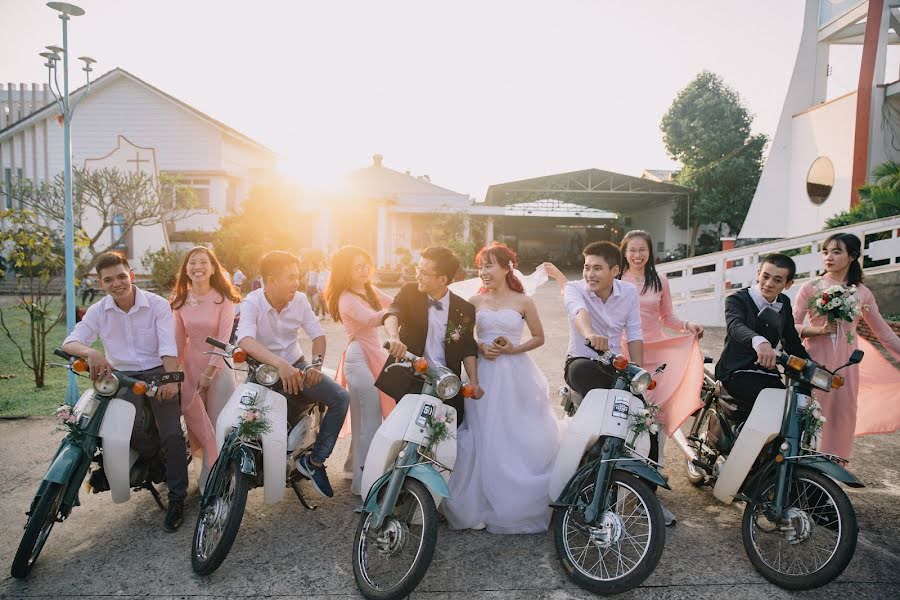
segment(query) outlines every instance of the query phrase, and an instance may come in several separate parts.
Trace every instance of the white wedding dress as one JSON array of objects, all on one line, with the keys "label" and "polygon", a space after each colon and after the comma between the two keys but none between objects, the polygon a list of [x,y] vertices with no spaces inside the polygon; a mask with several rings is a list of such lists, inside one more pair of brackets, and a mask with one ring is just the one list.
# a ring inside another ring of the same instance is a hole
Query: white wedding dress
[{"label": "white wedding dress", "polygon": [[[548,528],[550,517],[549,479],[559,445],[559,430],[549,401],[547,380],[526,352],[512,355],[501,355],[494,361],[478,358],[478,380],[485,393],[481,399],[465,400],[465,420],[458,431],[457,459],[449,484],[451,497],[441,505],[452,528],[465,529],[484,523],[489,532],[509,534],[542,532]],[[481,308],[476,315],[476,335],[484,343],[503,335],[513,344],[518,344],[525,324],[522,315],[514,309],[489,310]]]}]

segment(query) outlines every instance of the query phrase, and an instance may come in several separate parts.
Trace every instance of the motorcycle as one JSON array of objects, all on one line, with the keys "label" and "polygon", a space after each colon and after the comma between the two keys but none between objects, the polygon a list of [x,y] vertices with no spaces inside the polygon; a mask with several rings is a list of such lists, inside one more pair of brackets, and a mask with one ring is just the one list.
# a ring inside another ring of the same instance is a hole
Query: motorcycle
[{"label": "motorcycle", "polygon": [[[656,387],[653,375],[621,356],[602,351],[594,360],[598,369],[613,367],[618,375],[613,389],[593,389],[582,399],[578,393],[566,387],[560,389],[566,413],[573,417],[564,436],[552,471],[549,490],[554,512],[551,523],[557,556],[570,579],[579,586],[597,594],[608,595],[620,593],[636,587],[650,575],[660,560],[665,542],[665,527],[661,505],[649,484],[669,489],[667,482],[658,471],[660,465],[650,457],[653,443],[646,420],[651,414],[641,394]],[[663,372],[664,364],[655,373]]]},{"label": "motorcycle", "polygon": [[389,600],[405,597],[414,590],[429,568],[436,545],[438,520],[437,507],[443,498],[449,497],[448,480],[456,459],[456,410],[443,402],[455,397],[462,390],[464,397],[472,397],[472,386],[463,386],[459,377],[446,367],[431,365],[423,358],[407,352],[405,360],[388,365],[387,369],[402,369],[413,378],[424,383],[422,393],[405,395],[377,430],[366,456],[361,483],[365,501],[356,511],[360,517],[353,545],[353,570],[358,589],[369,600]]},{"label": "motorcycle", "polygon": [[[160,509],[166,510],[154,485],[165,480],[165,461],[161,450],[150,459],[143,460],[129,447],[136,413],[134,405],[116,396],[121,390],[130,388],[133,394],[154,397],[161,385],[184,381],[181,372],[165,372],[154,375],[146,381],[130,377],[119,371],[113,372],[93,382],[93,387],[84,392],[74,407],[65,404],[57,410],[62,429],[68,433],[62,440],[29,508],[23,535],[12,563],[11,576],[24,579],[34,566],[55,524],[68,518],[73,508],[80,505],[79,490],[89,471],[88,484],[91,492],[110,491],[114,504],[129,500],[131,490],[149,490]],[[58,349],[53,354],[67,361],[65,367],[80,376],[89,376],[87,361]],[[154,418],[144,418],[151,436],[156,426]],[[91,470],[94,463],[98,466]]]},{"label": "motorcycle", "polygon": [[[713,486],[714,497],[727,505],[737,500],[745,502],[741,528],[744,548],[755,569],[772,583],[789,590],[809,590],[825,585],[841,574],[852,558],[857,541],[858,527],[852,503],[836,481],[854,488],[865,487],[841,465],[846,460],[817,451],[817,430],[813,389],[825,392],[841,387],[845,381],[837,372],[862,360],[864,352],[855,350],[846,364],[832,372],[813,361],[779,352],[777,362],[783,369],[788,389],[765,389],[760,393],[748,414],[707,371],[702,390],[703,402],[687,438],[679,430],[674,437],[687,457],[687,476],[695,486]],[[767,307],[760,315],[780,330],[780,316]]]},{"label": "motorcycle", "polygon": [[[209,337],[206,342],[222,351],[209,353],[223,357],[227,366],[235,371],[235,364],[247,364],[246,381],[236,388],[218,417],[215,428],[220,453],[210,472],[201,500],[192,542],[191,559],[193,570],[200,575],[209,575],[219,567],[227,556],[237,536],[244,513],[249,489],[262,487],[265,504],[275,504],[283,498],[285,488],[290,486],[305,509],[314,510],[305,498],[298,482],[306,477],[294,468],[297,459],[313,445],[321,422],[322,408],[315,403],[304,409],[294,424],[288,421],[287,401],[284,395],[270,388],[279,381],[278,368],[254,360],[240,347]],[[308,368],[321,364],[314,361]]]}]

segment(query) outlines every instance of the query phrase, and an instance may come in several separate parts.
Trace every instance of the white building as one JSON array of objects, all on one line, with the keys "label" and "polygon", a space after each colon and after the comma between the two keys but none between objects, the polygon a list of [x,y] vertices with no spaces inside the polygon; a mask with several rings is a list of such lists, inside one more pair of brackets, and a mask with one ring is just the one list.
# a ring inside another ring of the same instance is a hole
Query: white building
[{"label": "white building", "polygon": [[[774,139],[753,200],[739,237],[752,239],[793,237],[822,229],[828,218],[849,208],[858,188],[867,182],[874,167],[887,160],[900,160],[900,146],[896,141],[900,132],[900,80],[885,84],[887,45],[900,43],[900,9],[896,0],[806,0],[803,30],[792,76]],[[839,45],[863,45],[858,90],[836,97],[827,98],[830,46]]]},{"label": "white building", "polygon": [[[174,175],[184,184],[193,187],[203,212],[162,228],[136,228],[128,238],[125,250],[135,269],[141,270],[140,259],[146,252],[167,246],[169,240],[188,239],[184,232],[216,230],[220,216],[236,210],[254,184],[268,177],[277,163],[275,153],[261,144],[122,69],[117,68],[105,74],[91,84],[89,93],[78,106],[72,125],[73,166],[93,168],[104,166],[142,170],[155,176],[157,172]],[[14,178],[24,178],[37,182],[50,180],[63,170],[63,130],[56,119],[60,114],[46,86],[9,84],[0,88],[0,187],[7,189]],[[14,200],[0,194],[4,208],[16,208]],[[70,95],[77,100],[86,91],[82,87]],[[88,229],[90,219],[82,224]]]}]

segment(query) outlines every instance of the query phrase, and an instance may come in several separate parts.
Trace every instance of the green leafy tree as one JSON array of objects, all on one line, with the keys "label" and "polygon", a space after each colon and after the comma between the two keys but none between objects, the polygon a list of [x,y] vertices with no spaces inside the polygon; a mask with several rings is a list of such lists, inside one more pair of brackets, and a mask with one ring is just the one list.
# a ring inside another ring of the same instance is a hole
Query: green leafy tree
[{"label": "green leafy tree", "polygon": [[[12,306],[0,307],[0,325],[5,335],[16,348],[23,364],[33,372],[35,387],[45,387],[46,350],[46,338],[61,319],[60,311],[52,309],[51,305],[56,296],[51,290],[52,279],[64,270],[64,260],[60,240],[54,230],[41,224],[40,219],[30,210],[2,210],[0,214],[0,219],[6,226],[0,233],[0,254],[3,260],[0,269],[0,277],[14,278],[17,300]],[[19,320],[25,323],[28,334],[28,340],[17,339],[10,329],[11,320]]]},{"label": "green leafy tree", "polygon": [[697,239],[701,226],[711,225],[717,228],[719,236],[739,230],[746,216],[762,170],[762,155],[766,142],[765,135],[751,135],[752,116],[744,106],[738,93],[726,85],[719,75],[704,70],[678,94],[662,119],[661,126],[667,153],[684,166],[675,181],[696,191],[691,198],[679,202],[673,216],[673,223],[682,228],[688,223],[690,236],[689,252],[692,257],[697,249]]},{"label": "green leafy tree", "polygon": [[141,259],[141,263],[150,275],[151,282],[158,293],[168,296],[174,286],[186,251],[163,249],[146,253]]},{"label": "green leafy tree", "polygon": [[892,161],[888,161],[875,167],[872,173],[872,182],[866,184],[859,188],[858,193],[860,200],[857,205],[847,211],[843,211],[826,220],[825,227],[830,228],[840,227],[870,220],[900,215],[900,164]]}]

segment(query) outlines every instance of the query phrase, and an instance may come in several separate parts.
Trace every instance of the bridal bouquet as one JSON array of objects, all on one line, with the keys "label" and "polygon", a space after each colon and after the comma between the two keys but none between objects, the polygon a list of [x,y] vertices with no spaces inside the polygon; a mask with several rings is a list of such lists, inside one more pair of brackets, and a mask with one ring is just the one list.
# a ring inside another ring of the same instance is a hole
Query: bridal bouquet
[{"label": "bridal bouquet", "polygon": [[[840,322],[844,321],[852,323],[862,312],[862,305],[855,285],[849,286],[833,285],[824,289],[819,290],[817,294],[810,299],[808,305],[809,310],[817,315],[826,317],[829,322]],[[853,342],[853,332],[852,328],[846,334],[848,344]],[[833,334],[832,339],[836,339],[836,334]]]}]

